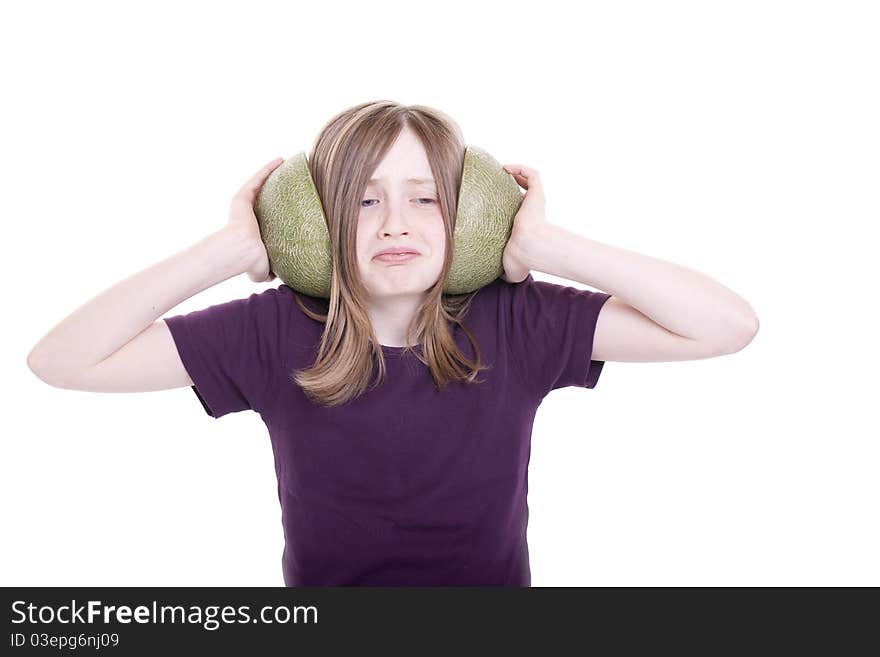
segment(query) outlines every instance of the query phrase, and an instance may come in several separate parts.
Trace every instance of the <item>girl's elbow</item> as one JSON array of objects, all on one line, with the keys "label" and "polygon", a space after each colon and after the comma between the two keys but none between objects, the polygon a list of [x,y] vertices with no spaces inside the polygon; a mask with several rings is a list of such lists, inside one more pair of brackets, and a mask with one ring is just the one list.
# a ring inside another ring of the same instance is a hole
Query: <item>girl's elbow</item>
[{"label": "girl's elbow", "polygon": [[726,353],[735,353],[743,349],[750,344],[759,330],[760,326],[759,320],[756,314],[752,313],[741,322],[741,325],[726,342]]}]

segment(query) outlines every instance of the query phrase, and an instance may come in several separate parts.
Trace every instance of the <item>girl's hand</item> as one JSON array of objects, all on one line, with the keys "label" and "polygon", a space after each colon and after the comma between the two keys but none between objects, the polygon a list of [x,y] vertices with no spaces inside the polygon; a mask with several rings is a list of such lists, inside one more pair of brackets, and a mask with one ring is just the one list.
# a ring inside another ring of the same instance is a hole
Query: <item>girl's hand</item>
[{"label": "girl's hand", "polygon": [[277,158],[267,164],[242,186],[240,190],[234,195],[230,204],[230,211],[229,218],[226,228],[236,234],[244,243],[245,251],[254,253],[253,261],[245,272],[253,282],[268,282],[275,279],[275,275],[271,270],[265,246],[262,241],[258,222],[254,212],[254,206],[257,196],[265,181],[274,169],[283,162],[283,158]]},{"label": "girl's hand", "polygon": [[501,278],[510,283],[518,283],[524,280],[530,272],[527,262],[531,244],[529,236],[537,233],[541,226],[546,223],[545,214],[545,199],[542,184],[537,170],[521,165],[511,164],[502,166],[504,170],[513,176],[517,183],[527,190],[519,210],[515,216],[511,234],[504,251],[502,264],[504,271]]}]

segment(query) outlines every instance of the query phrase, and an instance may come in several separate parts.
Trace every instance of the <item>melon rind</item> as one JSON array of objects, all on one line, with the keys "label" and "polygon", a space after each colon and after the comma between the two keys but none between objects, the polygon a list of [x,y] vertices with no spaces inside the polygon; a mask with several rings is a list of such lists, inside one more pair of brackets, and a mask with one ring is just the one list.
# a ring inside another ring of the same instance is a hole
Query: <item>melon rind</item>
[{"label": "melon rind", "polygon": [[329,298],[332,265],[330,237],[321,202],[308,168],[305,153],[299,153],[276,167],[263,184],[254,205],[254,209],[271,268],[277,277],[290,287],[309,296]]},{"label": "melon rind", "polygon": [[[263,184],[254,205],[254,210],[271,269],[279,279],[293,289],[313,297],[329,298],[332,265],[330,237],[322,205],[309,171],[305,153],[301,152],[276,167]],[[443,291],[447,294],[462,294],[471,292],[491,283],[503,273],[502,256],[523,197],[518,184],[486,150],[470,145],[465,153],[454,228],[452,264]]]}]

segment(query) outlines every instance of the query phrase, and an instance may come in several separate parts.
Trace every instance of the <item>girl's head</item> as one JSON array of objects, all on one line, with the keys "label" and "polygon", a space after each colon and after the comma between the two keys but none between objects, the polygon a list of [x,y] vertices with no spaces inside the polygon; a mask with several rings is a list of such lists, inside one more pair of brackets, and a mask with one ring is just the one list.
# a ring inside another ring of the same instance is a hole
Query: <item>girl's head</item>
[{"label": "girl's head", "polygon": [[[376,168],[367,184],[357,220],[356,255],[360,278],[371,299],[415,296],[421,299],[438,282],[446,264],[447,224],[441,210],[437,186],[426,151],[417,132],[405,123],[390,148]],[[379,252],[392,247],[412,249],[419,254],[410,260],[399,262],[388,262],[375,258]]]},{"label": "girl's head", "polygon": [[[414,352],[429,368],[438,388],[457,378],[472,383],[480,369],[479,351],[469,331],[460,323],[475,293],[452,296],[441,293],[451,264],[457,202],[466,145],[458,125],[442,111],[422,105],[408,106],[386,100],[362,103],[338,113],[320,131],[308,159],[311,176],[322,202],[331,241],[332,270],[330,299],[320,313],[305,307],[298,296],[297,301],[306,314],[326,324],[316,363],[311,368],[295,372],[294,379],[314,401],[328,405],[341,404],[362,393],[369,385],[375,363],[379,367],[378,385],[385,374],[384,358],[369,317],[371,306],[395,304],[414,309],[405,344],[422,348]],[[404,263],[388,263],[374,258],[381,251],[392,246],[416,249],[420,255]],[[451,322],[462,327],[475,349],[476,361],[469,360],[454,342]]]}]

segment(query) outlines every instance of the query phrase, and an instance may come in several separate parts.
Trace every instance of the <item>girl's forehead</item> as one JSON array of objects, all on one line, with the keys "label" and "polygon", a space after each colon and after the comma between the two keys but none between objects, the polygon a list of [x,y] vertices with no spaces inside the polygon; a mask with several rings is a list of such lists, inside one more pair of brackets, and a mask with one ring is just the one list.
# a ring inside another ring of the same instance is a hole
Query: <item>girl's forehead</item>
[{"label": "girl's forehead", "polygon": [[[414,177],[409,177],[399,181],[404,184],[416,185],[421,184],[432,184],[436,182],[431,176],[416,176]],[[367,184],[380,184],[389,180],[389,177],[374,177],[369,180]]]}]

